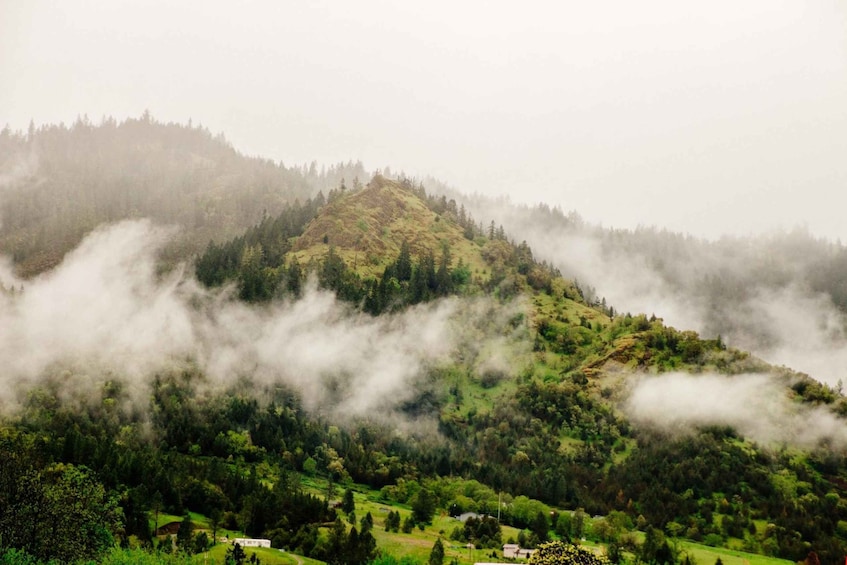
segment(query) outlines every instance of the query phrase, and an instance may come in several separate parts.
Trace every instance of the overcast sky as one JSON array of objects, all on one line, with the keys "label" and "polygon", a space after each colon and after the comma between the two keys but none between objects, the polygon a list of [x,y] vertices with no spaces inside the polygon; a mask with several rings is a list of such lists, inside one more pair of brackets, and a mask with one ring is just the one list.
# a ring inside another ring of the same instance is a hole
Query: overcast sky
[{"label": "overcast sky", "polygon": [[557,204],[607,226],[655,225],[712,237],[805,225],[815,234],[847,241],[847,3],[842,0],[763,0],[688,2],[673,0],[566,2],[251,1],[0,0],[0,123],[24,130],[28,123],[72,122],[77,115],[135,117],[148,108],[158,120],[202,123],[215,133],[223,132],[239,151],[291,163],[361,160],[371,169],[387,165],[414,175],[434,175],[462,191],[509,195],[513,200]]}]

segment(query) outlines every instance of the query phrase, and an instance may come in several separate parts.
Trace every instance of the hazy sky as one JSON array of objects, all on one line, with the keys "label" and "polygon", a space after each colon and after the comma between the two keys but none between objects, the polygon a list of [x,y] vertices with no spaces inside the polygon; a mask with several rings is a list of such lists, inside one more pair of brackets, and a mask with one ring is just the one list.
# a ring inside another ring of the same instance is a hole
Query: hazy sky
[{"label": "hazy sky", "polygon": [[847,241],[847,221],[843,221],[847,184],[847,3],[842,0],[646,1],[471,2],[171,1],[0,0],[0,123],[24,130],[28,123],[71,122],[81,113],[98,122],[101,116],[137,117],[147,108],[158,120],[186,122],[190,118],[226,135],[240,151],[292,163],[362,160],[368,168],[382,167],[441,178],[462,191],[510,195],[514,201],[546,201],[608,226],[658,225],[702,235],[744,234],[778,226],[806,225],[813,233]]}]

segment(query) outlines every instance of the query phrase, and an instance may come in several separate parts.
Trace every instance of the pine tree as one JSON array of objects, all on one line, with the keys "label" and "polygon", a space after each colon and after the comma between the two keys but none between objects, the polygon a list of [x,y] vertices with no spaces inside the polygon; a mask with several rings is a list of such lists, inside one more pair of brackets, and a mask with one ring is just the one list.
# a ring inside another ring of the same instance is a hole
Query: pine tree
[{"label": "pine tree", "polygon": [[452,290],[452,279],[450,273],[450,266],[451,258],[449,248],[445,243],[442,250],[442,256],[435,276],[436,282],[436,292],[438,295],[445,296],[449,294]]},{"label": "pine tree", "polygon": [[352,490],[348,488],[345,490],[342,502],[341,508],[344,513],[349,514],[355,510],[355,506],[354,495]]},{"label": "pine tree", "polygon": [[184,551],[189,551],[192,544],[192,535],[193,525],[190,516],[186,513],[184,516],[177,533],[176,540],[177,546]]},{"label": "pine tree", "polygon": [[540,542],[545,542],[548,538],[549,523],[546,516],[542,511],[538,511],[532,523],[531,528],[532,531],[537,537]]},{"label": "pine tree", "polygon": [[373,518],[371,513],[367,512],[365,516],[361,520],[360,524],[360,528],[362,535],[371,531],[373,527]]},{"label": "pine tree", "polygon": [[232,547],[227,549],[226,554],[225,560],[228,565],[243,565],[248,557],[245,552],[237,542]]},{"label": "pine tree", "polygon": [[288,291],[296,297],[300,296],[302,284],[302,270],[299,263],[293,255],[287,271],[286,283]]},{"label": "pine tree", "polygon": [[433,547],[429,556],[429,565],[443,565],[444,555],[444,547],[440,536],[436,541]]},{"label": "pine tree", "polygon": [[410,281],[412,274],[412,265],[408,241],[404,240],[401,246],[400,252],[395,263],[395,275],[399,281]]}]

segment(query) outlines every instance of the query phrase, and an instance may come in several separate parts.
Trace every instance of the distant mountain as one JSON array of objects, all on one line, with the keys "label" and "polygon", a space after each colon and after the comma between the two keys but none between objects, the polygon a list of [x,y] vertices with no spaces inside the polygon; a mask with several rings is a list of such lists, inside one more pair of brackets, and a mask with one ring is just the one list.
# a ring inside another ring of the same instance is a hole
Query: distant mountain
[{"label": "distant mountain", "polygon": [[109,117],[96,126],[81,118],[71,125],[32,126],[26,134],[3,130],[0,134],[0,252],[11,256],[20,275],[27,277],[53,267],[95,227],[124,219],[145,217],[180,229],[167,251],[170,260],[186,259],[203,249],[208,242],[229,238],[255,224],[266,214],[277,214],[285,204],[315,196],[320,190],[335,186],[346,174],[350,183],[359,175],[367,182],[361,163],[347,163],[319,170],[314,162],[310,167],[292,167],[240,154],[220,135],[214,137],[207,129],[197,126],[157,122],[147,115],[119,122]]}]

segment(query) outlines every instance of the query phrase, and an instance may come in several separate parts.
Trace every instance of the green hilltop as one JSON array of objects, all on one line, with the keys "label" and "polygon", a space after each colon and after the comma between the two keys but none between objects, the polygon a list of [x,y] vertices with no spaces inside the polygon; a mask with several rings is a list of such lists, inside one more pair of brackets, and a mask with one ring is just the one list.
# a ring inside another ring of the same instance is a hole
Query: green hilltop
[{"label": "green hilltop", "polygon": [[338,197],[327,204],[296,240],[292,249],[294,256],[302,263],[322,258],[332,246],[349,266],[364,277],[379,275],[393,258],[397,257],[404,242],[408,242],[411,257],[417,259],[427,252],[439,253],[446,246],[455,260],[461,259],[475,270],[483,272],[487,268],[477,244],[463,236],[464,229],[453,220],[448,209],[445,216],[432,210],[408,187],[377,175],[366,187],[358,191],[342,191]]}]

